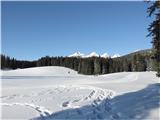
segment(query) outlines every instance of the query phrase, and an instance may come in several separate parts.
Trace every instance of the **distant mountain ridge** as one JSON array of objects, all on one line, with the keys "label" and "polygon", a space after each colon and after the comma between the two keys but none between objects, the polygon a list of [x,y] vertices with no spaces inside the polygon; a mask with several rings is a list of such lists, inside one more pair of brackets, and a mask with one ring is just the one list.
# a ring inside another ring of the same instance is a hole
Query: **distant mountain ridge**
[{"label": "distant mountain ridge", "polygon": [[97,52],[91,52],[90,54],[86,54],[86,55],[78,51],[79,52],[76,52],[68,56],[69,57],[76,57],[83,58],[96,57],[109,58],[113,58],[120,57],[120,55],[119,54],[115,54],[112,56],[111,56],[107,53],[100,54],[102,55],[95,53]]},{"label": "distant mountain ridge", "polygon": [[145,55],[143,56],[150,55],[153,51],[153,49],[143,49],[145,50],[140,50],[133,52],[130,53],[122,56],[120,57],[125,58],[132,59],[130,58],[136,54]]},{"label": "distant mountain ridge", "polygon": [[122,55],[121,57],[121,55],[117,53],[113,55],[112,56],[107,53],[105,53],[101,54],[101,55],[95,52],[91,52],[90,54],[86,54],[86,55],[83,53],[79,52],[79,51],[72,54],[67,57],[79,57],[83,58],[92,57],[96,57],[109,58],[110,56],[110,58],[125,57],[129,57],[135,54],[143,54],[144,55],[152,53],[153,49],[145,49],[143,50],[137,50],[133,52],[129,53],[125,55]]}]

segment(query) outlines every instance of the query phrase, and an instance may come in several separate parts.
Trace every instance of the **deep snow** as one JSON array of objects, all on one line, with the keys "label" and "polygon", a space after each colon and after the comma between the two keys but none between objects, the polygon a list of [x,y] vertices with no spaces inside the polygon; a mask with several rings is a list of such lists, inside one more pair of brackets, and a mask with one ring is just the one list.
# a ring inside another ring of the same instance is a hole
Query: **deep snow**
[{"label": "deep snow", "polygon": [[157,79],[154,72],[126,72],[95,76],[79,75],[77,72],[67,68],[61,67],[38,67],[34,68],[20,69],[15,70],[5,71],[1,71],[2,75],[1,82],[2,86],[1,91],[2,93],[0,97],[1,103],[0,102],[2,117],[2,119],[43,119],[103,119],[112,120],[116,119],[120,120],[125,119],[152,119],[156,120],[160,119],[159,115],[160,105],[160,86],[158,78]]}]

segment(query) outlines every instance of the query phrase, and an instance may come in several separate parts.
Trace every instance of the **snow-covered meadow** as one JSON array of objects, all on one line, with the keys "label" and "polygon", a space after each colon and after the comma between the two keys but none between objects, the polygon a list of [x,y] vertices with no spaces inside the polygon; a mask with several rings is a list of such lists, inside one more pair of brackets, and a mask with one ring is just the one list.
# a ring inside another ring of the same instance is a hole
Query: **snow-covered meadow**
[{"label": "snow-covered meadow", "polygon": [[155,75],[155,72],[126,72],[103,75],[94,76],[84,75],[77,74],[77,72],[67,68],[61,67],[35,67],[37,68],[17,69],[18,70],[1,71],[2,76],[1,81],[1,94],[0,98],[1,114],[2,119],[32,119],[36,120],[65,119],[102,119],[113,120],[136,119],[152,119],[156,120],[160,119],[160,84],[158,79]]}]

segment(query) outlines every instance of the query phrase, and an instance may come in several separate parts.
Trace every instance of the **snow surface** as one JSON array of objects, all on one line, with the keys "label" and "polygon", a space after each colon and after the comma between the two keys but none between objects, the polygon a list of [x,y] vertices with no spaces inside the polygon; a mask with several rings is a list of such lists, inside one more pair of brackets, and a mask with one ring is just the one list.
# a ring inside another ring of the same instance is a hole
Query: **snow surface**
[{"label": "snow surface", "polygon": [[94,119],[117,120],[140,119],[159,120],[160,118],[159,109],[160,111],[160,84],[158,79],[155,75],[155,72],[126,72],[116,73],[104,75],[95,76],[85,75],[81,75],[77,74],[77,72],[67,68],[61,67],[38,67],[34,68],[20,69],[15,70],[5,71],[1,71],[2,76],[1,81],[2,86],[0,99],[1,101],[0,105],[1,107],[1,114],[2,119],[22,119],[45,120],[66,119],[70,120],[77,119]]},{"label": "snow surface", "polygon": [[70,57],[84,57],[84,54],[79,52],[80,51],[74,53],[74,54],[67,56]]},{"label": "snow surface", "polygon": [[76,52],[68,56],[69,57],[77,57],[84,58],[95,57],[99,57],[99,56],[103,58],[110,58],[108,57],[115,58],[120,57],[120,55],[119,54],[115,54],[112,56],[111,56],[107,53],[103,53],[102,55],[98,54],[95,52],[91,52],[90,54],[86,55],[78,51],[79,52]]},{"label": "snow surface", "polygon": [[85,56],[86,57],[100,57],[98,56],[100,55],[95,52],[91,52],[90,54]]},{"label": "snow surface", "polygon": [[67,57],[79,57],[83,58],[94,57],[100,57],[98,56],[105,58],[111,57],[106,53],[102,53],[104,54],[100,55],[95,52],[91,52],[90,54],[86,55],[80,52],[76,52],[72,54]]},{"label": "snow surface", "polygon": [[110,58],[116,58],[121,56],[119,54],[115,54]]},{"label": "snow surface", "polygon": [[109,57],[108,53],[104,53],[100,56],[104,58],[109,58],[110,56]]}]

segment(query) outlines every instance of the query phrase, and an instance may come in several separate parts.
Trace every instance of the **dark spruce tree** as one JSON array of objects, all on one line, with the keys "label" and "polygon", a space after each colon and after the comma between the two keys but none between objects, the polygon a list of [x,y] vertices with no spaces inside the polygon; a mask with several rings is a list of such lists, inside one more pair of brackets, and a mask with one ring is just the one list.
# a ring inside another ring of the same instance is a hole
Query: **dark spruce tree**
[{"label": "dark spruce tree", "polygon": [[105,74],[109,73],[109,59],[107,58],[101,58],[101,70],[102,74]]},{"label": "dark spruce tree", "polygon": [[100,57],[93,57],[94,61],[94,74],[97,75],[101,74],[101,63],[102,65]]},{"label": "dark spruce tree", "polygon": [[80,59],[79,68],[78,67],[78,72],[82,74],[90,75],[94,74],[94,59],[92,58],[83,58],[85,59]]},{"label": "dark spruce tree", "polygon": [[11,58],[7,56],[3,55],[1,55],[1,69],[12,69],[23,68],[36,67],[37,65],[36,66],[36,61],[24,61],[16,60],[15,58]]},{"label": "dark spruce tree", "polygon": [[143,55],[139,54],[135,54],[133,57],[132,64],[132,71],[146,71],[147,68],[145,58]]},{"label": "dark spruce tree", "polygon": [[154,15],[155,17],[154,21],[150,24],[149,29],[148,27],[149,35],[147,36],[152,36],[152,41],[154,52],[154,56],[153,58],[155,59],[156,63],[157,76],[160,77],[160,1],[158,0],[151,3],[153,4],[149,7],[147,12],[149,13],[149,17],[150,16]]}]

